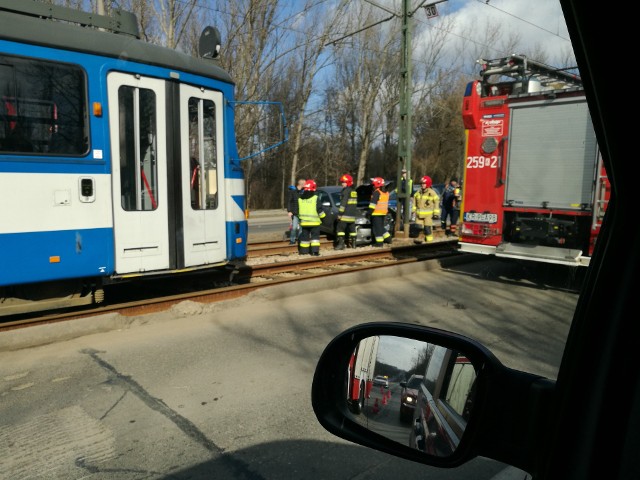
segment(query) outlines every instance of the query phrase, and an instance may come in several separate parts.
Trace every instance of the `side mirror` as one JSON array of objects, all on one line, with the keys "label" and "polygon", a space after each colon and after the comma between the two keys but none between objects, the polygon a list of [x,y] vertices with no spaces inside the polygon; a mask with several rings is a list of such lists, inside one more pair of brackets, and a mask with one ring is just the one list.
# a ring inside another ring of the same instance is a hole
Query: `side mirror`
[{"label": "side mirror", "polygon": [[200,35],[198,46],[198,52],[201,57],[214,59],[219,57],[221,48],[221,36],[219,30],[216,28],[211,26],[207,26]]},{"label": "side mirror", "polygon": [[[330,432],[342,438],[388,453],[415,461],[441,467],[454,467],[480,455],[510,464],[529,472],[535,471],[536,439],[543,445],[544,429],[543,425],[532,425],[528,420],[533,411],[549,406],[556,383],[541,377],[507,368],[486,348],[472,339],[433,328],[397,323],[370,323],[351,328],[334,339],[326,348],[317,365],[312,387],[312,405],[318,420]],[[374,381],[376,376],[388,376],[388,389]]]}]

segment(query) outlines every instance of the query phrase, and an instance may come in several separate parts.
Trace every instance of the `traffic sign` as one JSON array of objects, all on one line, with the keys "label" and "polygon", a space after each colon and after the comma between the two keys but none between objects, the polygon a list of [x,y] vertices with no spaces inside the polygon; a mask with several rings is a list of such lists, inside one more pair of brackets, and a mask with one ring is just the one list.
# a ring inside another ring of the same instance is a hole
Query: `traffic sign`
[{"label": "traffic sign", "polygon": [[438,16],[438,12],[435,4],[433,5],[427,5],[423,8],[425,8],[427,18],[432,18]]}]

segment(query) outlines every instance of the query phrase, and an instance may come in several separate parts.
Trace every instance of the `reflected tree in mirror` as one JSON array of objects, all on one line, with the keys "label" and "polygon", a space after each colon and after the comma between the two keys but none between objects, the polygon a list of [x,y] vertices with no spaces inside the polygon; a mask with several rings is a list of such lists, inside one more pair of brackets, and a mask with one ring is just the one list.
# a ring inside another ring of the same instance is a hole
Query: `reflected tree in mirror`
[{"label": "reflected tree in mirror", "polygon": [[463,434],[472,409],[475,391],[476,369],[464,354],[441,346],[411,339],[392,336],[376,336],[363,339],[354,350],[347,367],[346,398],[347,406],[353,420],[368,429],[395,441],[434,456],[445,457],[451,455],[457,447]]}]

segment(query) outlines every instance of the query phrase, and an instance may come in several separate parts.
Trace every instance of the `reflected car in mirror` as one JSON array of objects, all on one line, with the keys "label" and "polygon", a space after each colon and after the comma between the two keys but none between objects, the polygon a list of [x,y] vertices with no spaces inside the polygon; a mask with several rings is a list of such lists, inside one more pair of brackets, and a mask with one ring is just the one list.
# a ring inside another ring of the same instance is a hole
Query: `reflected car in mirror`
[{"label": "reflected car in mirror", "polygon": [[411,421],[416,405],[419,390],[422,384],[423,379],[423,375],[412,375],[407,382],[401,382],[400,385],[402,387],[400,399],[400,418],[404,421]]},{"label": "reflected car in mirror", "polygon": [[382,375],[376,375],[373,381],[374,386],[381,386],[386,389],[390,388],[389,387],[388,379],[386,376]]},{"label": "reflected car in mirror", "polygon": [[472,364],[465,356],[446,348],[436,346],[431,353],[425,374],[418,388],[418,392],[414,407],[415,412],[410,440],[410,446],[426,453],[437,456],[450,456],[455,451],[466,428],[467,421],[473,404],[476,373]]}]

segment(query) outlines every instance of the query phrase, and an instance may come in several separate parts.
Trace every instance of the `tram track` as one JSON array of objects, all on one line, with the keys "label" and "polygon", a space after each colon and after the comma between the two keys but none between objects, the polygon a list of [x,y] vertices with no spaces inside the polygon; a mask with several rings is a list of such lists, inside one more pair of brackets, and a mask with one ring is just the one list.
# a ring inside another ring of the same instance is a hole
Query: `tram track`
[{"label": "tram track", "polygon": [[[457,240],[443,240],[432,243],[417,245],[407,241],[380,249],[372,247],[334,251],[330,248],[333,242],[325,241],[323,245],[324,252],[330,249],[332,254],[326,253],[318,257],[303,256],[297,255],[297,247],[286,245],[290,250],[282,250],[282,242],[260,242],[252,245],[247,263],[236,270],[233,275],[231,284],[166,295],[145,297],[135,300],[118,303],[98,305],[92,308],[34,316],[28,318],[8,319],[0,324],[0,332],[44,324],[69,321],[106,314],[117,314],[128,317],[164,311],[176,304],[185,301],[204,303],[211,303],[238,298],[265,287],[275,285],[316,278],[375,269],[434,259],[441,259],[460,254],[457,250]],[[259,259],[258,263],[251,263],[251,258]],[[259,250],[263,255],[256,255]]]},{"label": "tram track", "polygon": [[[249,243],[248,246],[247,257],[250,258],[288,253],[293,253],[297,252],[297,245],[292,245],[288,242],[278,241],[260,241]],[[329,248],[333,245],[332,241],[325,238],[322,238],[320,242],[321,245],[321,249]]]}]

